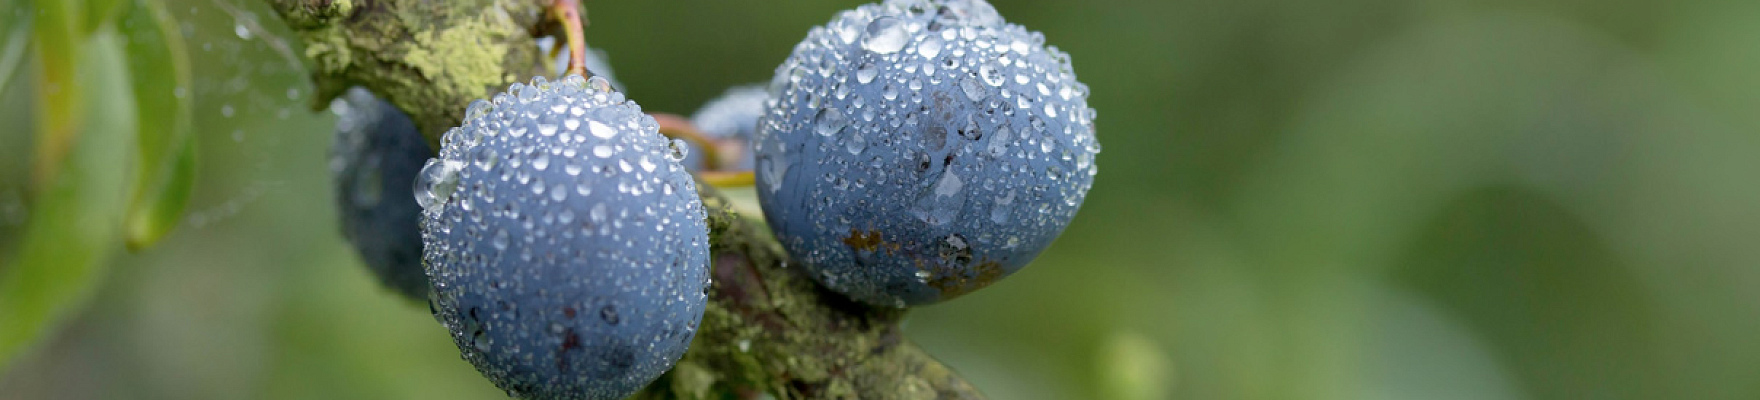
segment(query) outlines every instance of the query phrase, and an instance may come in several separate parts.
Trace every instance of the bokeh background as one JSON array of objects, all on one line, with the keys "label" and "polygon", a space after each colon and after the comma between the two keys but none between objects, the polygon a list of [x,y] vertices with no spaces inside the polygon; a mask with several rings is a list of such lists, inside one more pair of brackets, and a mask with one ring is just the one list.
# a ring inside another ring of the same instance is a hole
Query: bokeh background
[{"label": "bokeh background", "polygon": [[[1057,243],[1022,273],[956,301],[912,311],[907,334],[998,399],[1760,399],[1760,11],[1755,0],[1343,0],[995,1],[1005,18],[1045,33],[1049,42],[1069,53],[1098,113],[1101,173],[1080,214]],[[139,254],[120,254],[89,306],[0,377],[0,399],[483,399],[504,397],[465,363],[425,309],[376,286],[339,235],[326,162],[334,114],[314,111],[295,43],[265,4],[251,0],[171,0],[196,60],[195,104],[204,165],[189,219],[163,245]],[[765,81],[805,32],[856,1],[589,1],[588,42],[607,51],[617,76],[647,110],[687,113],[731,85]],[[0,93],[0,223],[19,225],[29,149],[29,83]]]}]

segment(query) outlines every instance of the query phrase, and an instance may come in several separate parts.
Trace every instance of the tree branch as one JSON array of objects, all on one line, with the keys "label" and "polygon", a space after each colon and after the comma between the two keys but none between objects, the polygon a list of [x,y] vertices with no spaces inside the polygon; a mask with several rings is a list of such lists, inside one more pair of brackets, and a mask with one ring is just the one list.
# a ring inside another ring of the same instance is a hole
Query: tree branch
[{"label": "tree branch", "polygon": [[906,310],[876,307],[859,304],[820,286],[800,268],[789,268],[786,254],[760,222],[738,214],[727,200],[707,185],[699,183],[711,230],[714,281],[705,318],[691,348],[675,369],[637,398],[719,399],[715,394],[760,392],[774,394],[780,399],[983,399],[982,395],[961,377],[904,338],[898,324]]},{"label": "tree branch", "polygon": [[266,0],[303,41],[318,96],[314,96],[313,109],[321,109],[351,86],[365,86],[409,114],[432,145],[438,143],[439,135],[460,121],[470,100],[484,98],[514,83],[536,74],[548,75],[532,35],[546,24],[541,15],[547,3],[541,0],[470,0],[448,1],[363,0]]},{"label": "tree branch", "polygon": [[[675,368],[633,398],[642,399],[700,399],[753,398],[764,392],[781,399],[984,399],[967,381],[904,338],[898,325],[906,310],[865,306],[822,288],[800,268],[789,268],[787,255],[759,220],[737,214],[730,202],[709,186],[699,183],[711,230],[713,283],[705,316],[689,351]],[[488,97],[510,84],[536,74],[549,75],[532,35],[551,30],[541,13],[551,0],[267,0],[304,43],[318,93],[314,107],[322,107],[350,86],[366,86],[407,112],[433,144],[441,133],[459,122],[469,101]]]}]

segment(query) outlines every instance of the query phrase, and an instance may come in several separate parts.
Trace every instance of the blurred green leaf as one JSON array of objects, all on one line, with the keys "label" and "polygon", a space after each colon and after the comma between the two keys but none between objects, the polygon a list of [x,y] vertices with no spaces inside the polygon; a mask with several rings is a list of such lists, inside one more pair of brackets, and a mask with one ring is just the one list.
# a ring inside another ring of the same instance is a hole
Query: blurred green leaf
[{"label": "blurred green leaf", "polygon": [[0,30],[4,36],[0,36],[0,93],[5,93],[12,77],[25,59],[25,52],[29,50],[29,44],[32,37],[31,33],[32,25],[27,13],[20,9],[22,2],[0,7],[0,21],[5,21],[0,26]]},{"label": "blurred green leaf", "polygon": [[1174,383],[1174,367],[1160,346],[1150,337],[1134,331],[1118,331],[1107,340],[1097,354],[1096,378],[1101,384],[1099,388],[1104,398],[1118,400],[1155,400],[1168,398]]},{"label": "blurred green leaf", "polygon": [[135,130],[134,103],[131,97],[103,95],[106,88],[128,86],[128,65],[122,55],[122,37],[102,30],[84,44],[79,71],[69,76],[87,84],[84,96],[91,114],[55,179],[40,187],[23,234],[22,245],[13,263],[0,270],[0,322],[0,371],[64,317],[79,308],[103,275],[103,266],[116,245],[119,235],[127,153],[132,142],[126,134]]},{"label": "blurred green leaf", "polygon": [[131,199],[125,224],[126,244],[131,251],[138,251],[154,244],[173,229],[181,218],[193,187],[195,172],[195,137],[191,132],[191,96],[178,94],[187,91],[191,77],[187,49],[177,30],[178,24],[160,2],[143,0],[125,16],[126,35],[130,38],[127,47],[135,101],[139,109],[138,153]]},{"label": "blurred green leaf", "polygon": [[35,4],[34,40],[41,61],[42,75],[37,86],[38,122],[35,141],[36,145],[32,171],[34,184],[40,188],[53,182],[77,134],[83,119],[84,104],[80,101],[80,80],[75,79],[81,42],[77,27],[80,5],[78,1],[38,0]]},{"label": "blurred green leaf", "polygon": [[[88,35],[98,30],[117,17],[130,4],[130,0],[77,0],[82,3],[84,18],[80,32]],[[62,0],[72,2],[76,0]]]}]

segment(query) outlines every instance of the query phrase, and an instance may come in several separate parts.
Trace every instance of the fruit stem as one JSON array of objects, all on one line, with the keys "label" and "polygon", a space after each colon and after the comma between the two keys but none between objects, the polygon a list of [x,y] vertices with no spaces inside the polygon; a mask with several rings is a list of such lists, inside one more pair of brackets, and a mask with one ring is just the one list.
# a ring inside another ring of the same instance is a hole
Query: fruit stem
[{"label": "fruit stem", "polygon": [[755,173],[752,171],[712,171],[707,170],[698,172],[698,177],[704,182],[719,188],[726,188],[747,187],[755,185]]},{"label": "fruit stem", "polygon": [[549,14],[563,26],[564,40],[569,50],[569,59],[565,75],[571,74],[586,77],[593,76],[585,67],[584,19],[581,12],[581,6],[579,0],[555,0],[549,9]]},{"label": "fruit stem", "polygon": [[685,140],[693,145],[699,151],[703,151],[704,171],[710,171],[719,170],[722,158],[718,147],[712,139],[700,130],[688,119],[675,114],[661,113],[652,113],[651,115],[659,125],[659,132],[667,137]]}]

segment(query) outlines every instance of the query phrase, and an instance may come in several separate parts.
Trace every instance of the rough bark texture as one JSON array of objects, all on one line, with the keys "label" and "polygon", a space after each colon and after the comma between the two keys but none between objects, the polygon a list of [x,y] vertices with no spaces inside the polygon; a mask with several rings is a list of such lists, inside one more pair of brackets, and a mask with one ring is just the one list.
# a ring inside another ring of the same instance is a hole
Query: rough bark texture
[{"label": "rough bark texture", "polygon": [[[903,337],[898,324],[906,310],[865,306],[822,288],[800,268],[791,268],[786,254],[757,217],[738,215],[731,203],[708,186],[700,184],[711,227],[713,287],[704,320],[690,350],[675,368],[633,398],[640,399],[749,399],[768,394],[778,399],[980,399],[985,398],[962,378]],[[304,43],[318,92],[316,107],[325,105],[349,86],[366,86],[407,112],[432,142],[460,120],[468,102],[490,96],[512,83],[546,71],[532,35],[550,29],[542,14],[549,0],[267,0]]]},{"label": "rough bark texture", "polygon": [[314,96],[314,108],[323,107],[350,87],[358,85],[367,87],[409,113],[431,144],[438,143],[439,135],[462,119],[468,101],[485,97],[544,70],[532,34],[545,25],[542,16],[545,2],[530,0],[397,1],[393,0],[267,0],[303,41],[318,96]]}]

